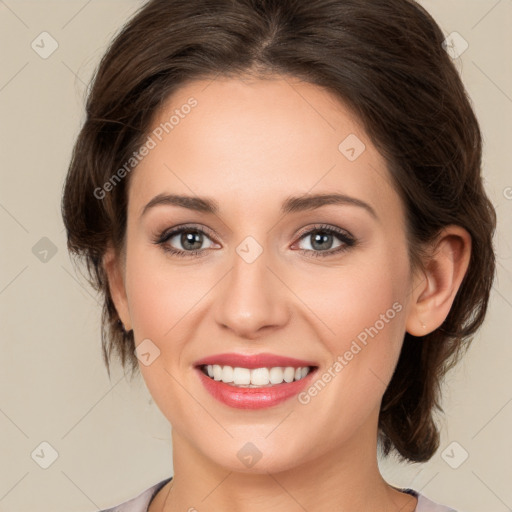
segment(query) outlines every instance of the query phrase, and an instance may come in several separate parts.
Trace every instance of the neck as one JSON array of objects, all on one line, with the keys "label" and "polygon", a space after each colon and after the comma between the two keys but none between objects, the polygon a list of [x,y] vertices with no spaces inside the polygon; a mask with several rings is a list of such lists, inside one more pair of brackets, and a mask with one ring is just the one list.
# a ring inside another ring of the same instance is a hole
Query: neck
[{"label": "neck", "polygon": [[258,465],[248,472],[241,472],[220,466],[194,448],[185,437],[172,430],[174,479],[162,489],[152,502],[149,512],[172,512],[178,510],[209,512],[259,512],[264,509],[279,512],[311,511],[320,512],[336,510],[342,512],[354,511],[415,512],[417,498],[398,491],[387,484],[380,474],[377,462],[376,435],[370,436],[375,441],[359,443],[348,442],[335,451],[330,450],[315,459],[305,461],[288,469],[273,472],[261,470],[257,472],[253,471]]}]

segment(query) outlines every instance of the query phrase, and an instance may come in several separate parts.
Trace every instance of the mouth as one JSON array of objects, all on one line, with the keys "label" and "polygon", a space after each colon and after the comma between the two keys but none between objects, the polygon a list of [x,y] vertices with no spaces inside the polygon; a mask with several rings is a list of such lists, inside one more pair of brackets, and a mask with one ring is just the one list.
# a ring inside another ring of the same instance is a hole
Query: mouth
[{"label": "mouth", "polygon": [[319,367],[311,361],[302,360],[269,354],[248,355],[238,354],[219,354],[196,362],[195,368],[200,379],[205,388],[212,396],[225,405],[241,409],[258,409],[277,405],[295,396],[311,383]]},{"label": "mouth", "polygon": [[264,367],[251,369],[242,367],[234,367],[227,365],[214,365],[210,364],[197,366],[201,372],[212,380],[222,382],[233,387],[242,388],[261,388],[278,386],[284,383],[290,383],[299,381],[303,379],[318,367],[312,366],[295,367],[291,366],[283,367]]}]

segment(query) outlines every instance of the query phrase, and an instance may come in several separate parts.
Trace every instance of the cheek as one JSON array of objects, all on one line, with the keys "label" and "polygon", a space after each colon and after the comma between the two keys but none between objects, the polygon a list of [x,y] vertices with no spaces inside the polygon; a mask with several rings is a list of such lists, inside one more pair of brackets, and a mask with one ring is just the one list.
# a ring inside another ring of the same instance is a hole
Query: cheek
[{"label": "cheek", "polygon": [[393,247],[382,245],[382,249],[372,253],[371,257],[359,260],[357,265],[340,269],[339,279],[325,280],[325,283],[311,299],[331,332],[324,337],[324,343],[330,352],[333,363],[341,356],[344,367],[342,380],[346,380],[343,385],[373,392],[377,389],[383,392],[382,383],[386,384],[390,379],[400,352],[405,328],[406,295],[408,275],[408,262],[405,247]]},{"label": "cheek", "polygon": [[170,421],[180,417],[184,422],[188,418],[187,411],[181,404],[179,399],[168,397],[179,397],[181,388],[176,380],[182,381],[178,369],[180,359],[187,337],[191,332],[190,318],[193,314],[193,306],[202,295],[197,285],[187,286],[190,280],[182,270],[173,266],[153,248],[144,248],[144,243],[140,242],[128,248],[128,256],[126,264],[127,294],[136,346],[149,347],[150,357],[150,364],[144,364],[144,359],[140,358],[139,367],[142,376],[151,395],[163,414]]},{"label": "cheek", "polygon": [[127,292],[131,317],[136,339],[143,337],[157,340],[172,339],[172,333],[176,330],[189,311],[202,295],[200,283],[196,281],[190,267],[185,268],[174,265],[168,261],[164,254],[153,248],[145,248],[140,242],[138,246],[134,242],[127,260]]},{"label": "cheek", "polygon": [[[332,347],[346,339],[355,337],[361,332],[377,323],[380,331],[384,331],[380,315],[392,318],[394,324],[401,323],[393,320],[402,318],[397,313],[396,309],[403,309],[408,272],[406,258],[385,249],[373,253],[351,265],[340,267],[338,271],[329,270],[323,277],[314,273],[306,280],[302,279],[304,286],[300,292],[301,296],[306,297],[308,305],[317,316],[323,320],[331,335],[326,337],[333,340]],[[402,307],[391,308],[395,302],[399,302]],[[386,327],[392,322],[385,322]]]},{"label": "cheek", "polygon": [[[380,402],[394,371],[403,340],[406,307],[404,303],[408,272],[406,253],[383,246],[381,251],[372,251],[371,257],[358,260],[358,264],[340,269],[339,279],[325,280],[325,284],[317,294],[310,294],[311,301],[322,308],[319,314],[330,328],[322,338],[323,344],[330,354],[323,371],[301,399],[312,408],[311,416],[328,415],[330,428],[342,438],[348,437],[365,425],[370,415],[377,414]],[[343,411],[333,416],[332,411]]]}]

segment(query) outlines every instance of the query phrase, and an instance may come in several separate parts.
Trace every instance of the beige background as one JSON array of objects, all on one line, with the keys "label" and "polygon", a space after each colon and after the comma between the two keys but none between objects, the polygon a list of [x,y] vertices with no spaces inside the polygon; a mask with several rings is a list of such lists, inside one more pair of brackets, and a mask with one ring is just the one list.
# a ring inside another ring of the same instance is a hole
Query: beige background
[{"label": "beige background", "polygon": [[[172,473],[169,425],[153,403],[140,377],[130,384],[116,367],[110,382],[100,356],[99,305],[82,277],[76,276],[67,254],[60,210],[60,194],[73,142],[83,119],[83,101],[88,81],[110,38],[141,2],[132,0],[28,1],[0,0],[0,117],[1,121],[0,256],[0,308],[1,330],[0,372],[0,511],[23,512],[93,511],[124,501]],[[392,484],[416,488],[429,497],[467,512],[503,512],[512,510],[512,348],[511,339],[512,327],[512,174],[510,164],[512,113],[512,70],[510,65],[512,0],[426,0],[422,3],[433,14],[446,34],[457,31],[470,45],[456,61],[479,116],[485,139],[484,170],[486,186],[500,218],[496,241],[499,266],[488,317],[465,361],[446,379],[442,447],[428,464],[399,465],[392,460],[382,462],[382,470]],[[44,60],[30,45],[45,30],[59,43],[56,51]],[[54,463],[45,470],[38,464],[51,454],[44,441],[59,453]],[[470,455],[456,470],[449,466],[461,462],[465,449]]]}]

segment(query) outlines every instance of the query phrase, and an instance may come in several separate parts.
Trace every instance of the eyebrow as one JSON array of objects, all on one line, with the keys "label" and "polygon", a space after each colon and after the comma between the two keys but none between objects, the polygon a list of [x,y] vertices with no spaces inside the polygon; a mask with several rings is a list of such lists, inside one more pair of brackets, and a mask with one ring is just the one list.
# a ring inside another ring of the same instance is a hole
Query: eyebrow
[{"label": "eyebrow", "polygon": [[[329,194],[309,194],[305,195],[288,197],[283,203],[281,207],[281,213],[286,214],[304,211],[314,210],[327,205],[348,205],[355,206],[365,209],[373,218],[378,219],[376,212],[368,203],[356,198],[342,194],[334,193]],[[149,210],[159,205],[172,205],[204,213],[217,215],[219,211],[219,204],[213,199],[206,197],[190,196],[171,194],[159,194],[149,201],[142,210],[141,217]]]}]

